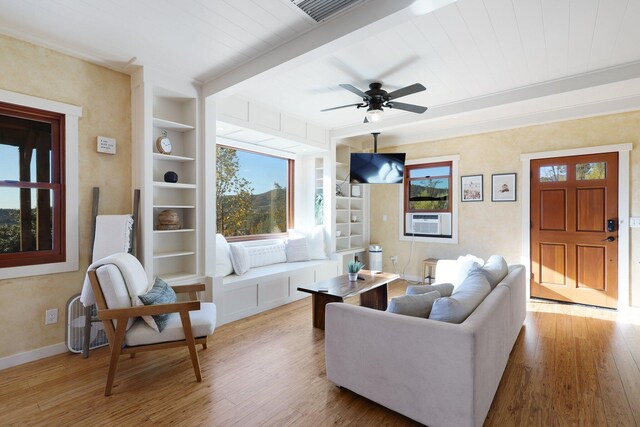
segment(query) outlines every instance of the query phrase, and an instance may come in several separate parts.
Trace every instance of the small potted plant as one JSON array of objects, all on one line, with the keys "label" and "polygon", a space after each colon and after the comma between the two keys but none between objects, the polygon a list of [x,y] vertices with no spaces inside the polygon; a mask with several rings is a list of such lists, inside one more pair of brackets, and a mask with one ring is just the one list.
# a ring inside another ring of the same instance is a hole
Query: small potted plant
[{"label": "small potted plant", "polygon": [[351,262],[350,260],[347,266],[348,274],[349,281],[357,281],[357,275],[360,270],[364,267],[364,264],[363,264],[359,261],[352,260]]}]

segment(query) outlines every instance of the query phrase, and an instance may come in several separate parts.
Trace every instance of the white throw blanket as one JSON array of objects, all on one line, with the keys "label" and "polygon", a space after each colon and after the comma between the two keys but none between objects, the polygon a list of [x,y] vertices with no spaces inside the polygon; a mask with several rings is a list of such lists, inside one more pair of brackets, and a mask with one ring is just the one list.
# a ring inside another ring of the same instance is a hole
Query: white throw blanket
[{"label": "white throw blanket", "polygon": [[133,299],[137,297],[137,295],[132,295],[131,289],[133,288],[134,278],[133,269],[139,261],[132,255],[127,253],[118,253],[106,257],[92,263],[88,268],[81,295],[80,300],[85,307],[95,304],[96,301],[89,277],[88,271],[92,270],[104,265],[111,264],[115,265],[121,272],[128,290],[129,291],[129,295],[132,299],[132,306],[136,304]]},{"label": "white throw blanket", "polygon": [[95,238],[93,248],[93,256],[91,261],[94,262],[116,253],[125,252],[129,252],[131,244],[131,234],[133,223],[133,218],[129,215],[98,215],[96,218],[96,227]]}]

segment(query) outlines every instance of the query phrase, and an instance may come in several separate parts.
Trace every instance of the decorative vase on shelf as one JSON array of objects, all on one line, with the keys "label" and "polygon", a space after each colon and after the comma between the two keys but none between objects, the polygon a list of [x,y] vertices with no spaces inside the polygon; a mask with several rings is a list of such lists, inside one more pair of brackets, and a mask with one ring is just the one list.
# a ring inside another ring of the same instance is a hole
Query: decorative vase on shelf
[{"label": "decorative vase on shelf", "polygon": [[180,229],[180,220],[179,216],[177,212],[173,210],[164,210],[158,214],[158,223],[157,230],[176,230]]},{"label": "decorative vase on shelf", "polygon": [[178,176],[176,172],[172,171],[169,171],[164,174],[164,181],[168,183],[177,183],[178,181]]}]

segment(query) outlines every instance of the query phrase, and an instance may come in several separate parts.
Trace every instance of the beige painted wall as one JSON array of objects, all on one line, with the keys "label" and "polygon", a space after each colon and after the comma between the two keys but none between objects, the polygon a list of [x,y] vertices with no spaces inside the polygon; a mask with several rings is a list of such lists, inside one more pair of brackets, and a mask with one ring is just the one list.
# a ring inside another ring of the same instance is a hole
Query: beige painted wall
[{"label": "beige painted wall", "polygon": [[[72,296],[80,292],[87,264],[90,238],[91,188],[97,185],[101,190],[101,214],[131,212],[131,141],[130,76],[120,73],[34,45],[0,35],[0,88],[29,95],[79,106],[83,108],[83,116],[79,121],[79,213],[80,271],[0,281],[0,358],[9,355],[63,342],[65,338],[66,301]],[[98,135],[117,138],[117,155],[97,154],[96,149],[96,139]],[[54,325],[44,326],[45,309],[59,308],[59,322]]]},{"label": "beige painted wall", "polygon": [[[632,142],[634,149],[631,153],[631,216],[640,216],[640,203],[638,190],[640,182],[640,111],[515,129],[430,142],[399,146],[384,151],[407,152],[407,159],[416,159],[455,154],[460,154],[459,175],[484,174],[484,202],[462,203],[458,200],[454,201],[459,206],[459,241],[457,245],[448,244],[414,243],[412,257],[410,242],[401,242],[398,237],[398,203],[388,203],[389,199],[397,201],[401,186],[371,186],[371,241],[383,245],[385,271],[394,271],[388,256],[395,255],[399,256],[398,270],[410,276],[420,277],[421,260],[430,257],[441,258],[452,258],[469,253],[485,258],[493,254],[501,254],[511,263],[520,262],[521,249],[522,187],[520,154],[527,153]],[[491,203],[490,185],[491,174],[517,172],[517,203]],[[632,228],[630,243],[632,305],[640,307],[640,231]],[[389,221],[382,222],[382,215],[388,215]],[[459,178],[455,184],[460,185]]]}]

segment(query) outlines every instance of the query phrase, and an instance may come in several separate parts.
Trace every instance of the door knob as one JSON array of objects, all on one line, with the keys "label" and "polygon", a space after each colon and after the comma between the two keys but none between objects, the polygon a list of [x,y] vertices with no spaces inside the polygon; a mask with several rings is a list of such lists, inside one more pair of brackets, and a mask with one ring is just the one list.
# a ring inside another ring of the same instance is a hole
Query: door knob
[{"label": "door knob", "polygon": [[608,238],[601,240],[604,241],[611,242],[615,241],[615,237],[611,236],[607,237]]}]

